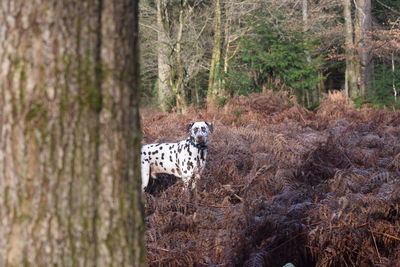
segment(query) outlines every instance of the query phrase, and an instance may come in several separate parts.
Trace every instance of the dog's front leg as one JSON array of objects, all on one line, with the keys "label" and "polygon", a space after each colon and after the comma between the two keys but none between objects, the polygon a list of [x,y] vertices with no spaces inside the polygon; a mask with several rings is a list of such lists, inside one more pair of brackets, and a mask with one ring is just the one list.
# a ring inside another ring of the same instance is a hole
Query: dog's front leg
[{"label": "dog's front leg", "polygon": [[194,190],[198,181],[200,180],[200,176],[201,177],[199,173],[194,173],[192,176],[191,180],[190,178],[191,182],[191,190]]}]

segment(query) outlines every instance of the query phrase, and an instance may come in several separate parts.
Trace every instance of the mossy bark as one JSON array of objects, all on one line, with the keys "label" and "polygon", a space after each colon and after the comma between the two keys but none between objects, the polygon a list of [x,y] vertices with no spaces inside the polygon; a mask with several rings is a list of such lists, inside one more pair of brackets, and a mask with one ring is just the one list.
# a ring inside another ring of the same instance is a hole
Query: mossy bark
[{"label": "mossy bark", "polygon": [[140,266],[144,264],[143,233],[143,208],[141,202],[139,159],[140,135],[138,108],[139,90],[138,86],[137,1],[127,0],[40,0],[36,1],[14,0],[2,0],[0,6],[0,135],[0,266]]}]

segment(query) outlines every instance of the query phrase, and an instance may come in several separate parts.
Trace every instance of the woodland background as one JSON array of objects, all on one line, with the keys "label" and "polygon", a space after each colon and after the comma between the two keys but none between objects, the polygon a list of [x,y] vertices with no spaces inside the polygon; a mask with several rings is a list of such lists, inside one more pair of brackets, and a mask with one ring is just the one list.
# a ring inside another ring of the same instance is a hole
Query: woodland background
[{"label": "woodland background", "polygon": [[[399,266],[400,258],[400,124],[398,106],[399,70],[399,1],[380,0],[214,1],[165,0],[145,1],[129,0],[0,0],[0,266],[281,266],[290,262],[296,266]],[[210,138],[207,168],[195,191],[182,191],[182,183],[170,176],[160,175],[154,188],[144,194],[141,190],[140,169],[140,145],[146,143],[175,141],[187,138],[184,125],[199,120],[214,122],[215,130]]]},{"label": "woodland background", "polygon": [[211,136],[206,170],[192,196],[183,192],[181,182],[168,175],[159,175],[153,188],[147,191],[145,208],[147,260],[150,266],[282,266],[289,263],[299,266],[400,266],[400,129],[398,91],[400,87],[399,53],[400,43],[400,1],[380,0],[276,0],[250,1],[156,0],[141,2],[141,19],[142,117],[143,143],[172,142],[186,138],[185,124],[202,119],[214,123],[215,131]]},{"label": "woodland background", "polygon": [[267,90],[286,91],[291,95],[296,96],[299,103],[311,109],[315,108],[323,94],[331,90],[342,90],[360,106],[365,104],[378,107],[398,107],[398,90],[400,86],[399,50],[400,46],[400,2],[391,0],[236,0],[229,1],[218,0],[143,0],[140,4],[140,23],[142,62],[142,75],[143,95],[147,98],[147,102],[160,106],[163,110],[187,111],[188,107],[193,106],[215,104],[222,107],[235,94],[247,95],[256,92],[263,92]]}]

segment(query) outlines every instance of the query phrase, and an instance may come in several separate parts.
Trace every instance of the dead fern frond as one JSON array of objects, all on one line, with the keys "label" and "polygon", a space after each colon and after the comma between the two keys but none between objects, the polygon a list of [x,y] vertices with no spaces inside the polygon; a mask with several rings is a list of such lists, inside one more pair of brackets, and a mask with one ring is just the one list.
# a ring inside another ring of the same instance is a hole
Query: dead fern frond
[{"label": "dead fern frond", "polygon": [[400,171],[400,153],[398,153],[398,154],[394,156],[393,160],[388,164],[388,168],[390,168],[397,171]]},{"label": "dead fern frond", "polygon": [[255,253],[251,255],[249,259],[245,264],[246,267],[264,267],[268,265],[265,265],[265,261],[264,256],[265,258],[265,253],[264,251],[260,251],[260,252]]},{"label": "dead fern frond", "polygon": [[179,181],[151,196],[146,195],[146,236],[149,266],[206,266],[210,265],[231,266],[281,266],[290,261],[297,266],[356,266],[393,265],[400,261],[400,249],[398,239],[400,235],[400,163],[400,112],[380,111],[364,108],[355,110],[341,92],[330,93],[323,98],[318,111],[310,112],[297,105],[287,95],[268,92],[247,97],[235,97],[222,109],[189,111],[186,115],[154,111],[143,113],[142,126],[145,143],[157,141],[177,141],[187,137],[182,126],[194,120],[214,121],[215,130],[210,139],[206,168],[192,197],[188,199]]}]

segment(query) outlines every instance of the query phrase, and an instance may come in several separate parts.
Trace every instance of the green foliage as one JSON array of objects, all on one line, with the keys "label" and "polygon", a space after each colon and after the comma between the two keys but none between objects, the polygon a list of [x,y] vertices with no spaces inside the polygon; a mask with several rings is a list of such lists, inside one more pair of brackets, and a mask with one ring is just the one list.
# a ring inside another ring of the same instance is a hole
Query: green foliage
[{"label": "green foliage", "polygon": [[232,94],[246,95],[246,96],[252,93],[260,91],[254,82],[248,69],[245,64],[241,64],[240,60],[236,60],[238,61],[234,63],[235,67],[230,69],[224,76],[223,78],[225,82],[225,87],[230,89]]},{"label": "green foliage", "polygon": [[[374,73],[373,88],[375,89],[373,98],[370,100],[375,107],[379,108],[392,107],[396,108],[400,108],[400,100],[395,101],[393,87],[393,82],[396,89],[399,94],[400,86],[400,69],[398,68],[393,72],[390,65],[383,63],[381,63],[376,65],[374,69]],[[400,96],[397,96],[398,99]]]},{"label": "green foliage", "polygon": [[[316,40],[313,40],[306,34],[299,29],[292,28],[285,24],[285,19],[281,18],[279,21],[271,22],[261,18],[252,25],[252,31],[241,41],[241,49],[234,65],[235,67],[229,71],[227,79],[229,88],[233,89],[235,93],[243,94],[260,91],[264,88],[279,90],[284,88],[293,92],[300,91],[298,95],[304,95],[306,90],[311,94],[321,80],[318,74],[318,69],[322,62],[322,58],[313,54],[313,50]],[[306,61],[307,57],[310,58],[310,62]]]},{"label": "green foliage", "polygon": [[222,107],[227,103],[229,99],[227,97],[223,97],[221,96],[217,98],[217,105],[218,107]]},{"label": "green foliage", "polygon": [[376,65],[374,69],[374,79],[372,85],[374,89],[374,93],[372,97],[367,98],[359,97],[353,98],[356,108],[367,107],[379,109],[385,108],[396,109],[400,109],[400,95],[397,96],[397,101],[394,96],[393,85],[393,80],[396,89],[399,94],[400,88],[400,69],[397,69],[393,72],[390,66],[383,62]]},{"label": "green foliage", "polygon": [[400,74],[399,70],[392,72],[392,71],[388,65],[384,64],[379,64],[381,65],[376,65],[374,69],[374,79],[373,84],[375,89],[375,96],[377,99],[384,100],[389,98],[393,98],[393,80],[394,78],[396,88],[397,87],[398,89],[400,84],[399,82]]}]

